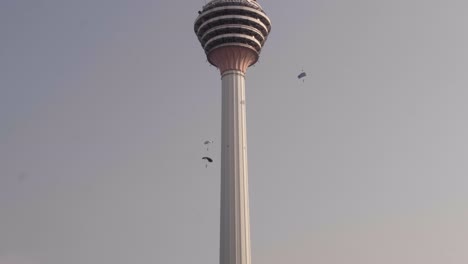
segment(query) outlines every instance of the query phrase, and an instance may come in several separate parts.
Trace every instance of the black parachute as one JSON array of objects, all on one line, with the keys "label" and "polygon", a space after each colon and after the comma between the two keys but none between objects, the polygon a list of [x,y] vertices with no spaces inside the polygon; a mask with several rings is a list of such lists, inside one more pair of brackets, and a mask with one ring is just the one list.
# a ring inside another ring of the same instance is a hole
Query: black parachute
[{"label": "black parachute", "polygon": [[201,159],[204,159],[211,163],[214,161],[209,157],[204,157]]}]

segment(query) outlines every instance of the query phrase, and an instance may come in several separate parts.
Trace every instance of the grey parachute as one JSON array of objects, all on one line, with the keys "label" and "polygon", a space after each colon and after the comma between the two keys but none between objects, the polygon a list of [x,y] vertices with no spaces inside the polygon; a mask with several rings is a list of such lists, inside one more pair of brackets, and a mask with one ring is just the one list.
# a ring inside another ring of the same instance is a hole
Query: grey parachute
[{"label": "grey parachute", "polygon": [[205,141],[204,142],[205,147],[206,145],[207,151],[209,150],[209,146],[213,143],[215,142],[212,140],[207,140]]},{"label": "grey parachute", "polygon": [[302,71],[297,77],[299,79],[301,79],[307,76],[306,72]]}]

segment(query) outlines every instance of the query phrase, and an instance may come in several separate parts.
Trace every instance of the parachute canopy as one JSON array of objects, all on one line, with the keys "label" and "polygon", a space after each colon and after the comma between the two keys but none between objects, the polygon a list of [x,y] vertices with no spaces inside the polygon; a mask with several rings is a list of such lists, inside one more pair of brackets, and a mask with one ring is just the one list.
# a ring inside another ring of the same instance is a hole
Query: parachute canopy
[{"label": "parachute canopy", "polygon": [[303,78],[307,76],[307,75],[304,71],[300,73],[297,77],[299,79]]},{"label": "parachute canopy", "polygon": [[204,157],[201,159],[204,159],[211,163],[212,162],[214,161],[209,157]]}]

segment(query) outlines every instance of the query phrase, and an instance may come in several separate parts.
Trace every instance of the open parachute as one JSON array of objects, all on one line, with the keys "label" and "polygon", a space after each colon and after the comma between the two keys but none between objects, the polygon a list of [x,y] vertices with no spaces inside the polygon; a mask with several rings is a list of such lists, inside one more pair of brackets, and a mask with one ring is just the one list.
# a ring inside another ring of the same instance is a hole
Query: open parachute
[{"label": "open parachute", "polygon": [[302,71],[297,77],[298,79],[302,79],[307,76],[306,72]]},{"label": "open parachute", "polygon": [[212,140],[206,140],[204,143],[205,147],[206,145],[207,151],[209,150],[209,146],[213,143],[215,142]]},{"label": "open parachute", "polygon": [[201,159],[206,161],[205,166],[206,169],[208,167],[208,163],[212,163],[213,161],[213,159],[209,157],[205,156],[206,157],[201,157],[203,158]]},{"label": "open parachute", "polygon": [[209,157],[203,157],[202,159],[206,160],[210,163],[214,162],[213,161],[213,159]]}]

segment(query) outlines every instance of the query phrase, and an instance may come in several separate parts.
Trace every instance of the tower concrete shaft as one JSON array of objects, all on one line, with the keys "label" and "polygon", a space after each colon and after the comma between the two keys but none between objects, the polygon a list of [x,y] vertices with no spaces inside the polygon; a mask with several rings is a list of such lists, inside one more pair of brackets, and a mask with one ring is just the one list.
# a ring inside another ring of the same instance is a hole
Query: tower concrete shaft
[{"label": "tower concrete shaft", "polygon": [[207,56],[208,61],[220,70],[222,82],[222,125],[221,160],[221,205],[220,228],[220,264],[251,264],[249,203],[247,161],[246,115],[245,92],[245,73],[248,67],[256,63],[263,46],[271,29],[271,22],[258,3],[254,0],[212,0],[202,8],[194,24],[194,30]]},{"label": "tower concrete shaft", "polygon": [[247,159],[246,115],[245,100],[245,84],[244,73],[238,70],[227,70],[222,75],[222,124],[221,179],[221,201],[220,234],[220,264],[251,264],[250,243],[250,228],[249,205]]}]

